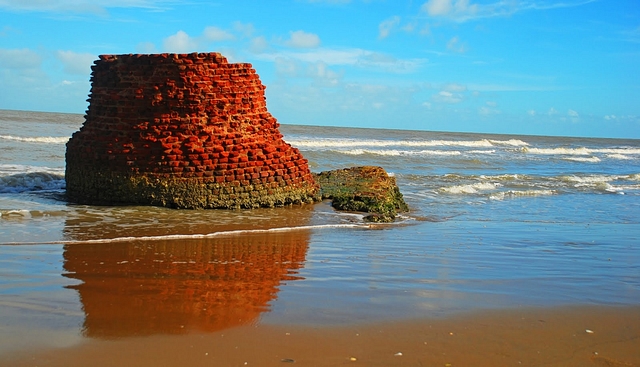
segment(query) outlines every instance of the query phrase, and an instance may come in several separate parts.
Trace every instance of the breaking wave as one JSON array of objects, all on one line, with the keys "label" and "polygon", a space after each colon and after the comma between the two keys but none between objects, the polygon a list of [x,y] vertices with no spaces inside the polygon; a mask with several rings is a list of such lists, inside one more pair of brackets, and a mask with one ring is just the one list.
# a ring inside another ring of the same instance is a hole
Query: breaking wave
[{"label": "breaking wave", "polygon": [[8,140],[13,141],[33,143],[59,144],[65,144],[69,139],[69,137],[52,137],[48,136],[42,137],[23,137],[7,135],[0,135],[0,139]]},{"label": "breaking wave", "polygon": [[323,150],[339,148],[353,148],[357,147],[362,148],[369,147],[373,148],[396,147],[408,147],[412,148],[429,147],[458,147],[481,148],[488,148],[498,146],[509,146],[513,147],[528,146],[528,143],[517,139],[502,140],[486,139],[465,141],[465,140],[388,140],[362,139],[336,139],[324,138],[320,139],[314,138],[286,138],[287,142],[296,147],[308,149],[318,149]]},{"label": "breaking wave", "polygon": [[31,191],[54,190],[59,190],[65,188],[66,184],[63,173],[40,171],[38,172],[30,172],[13,174],[0,176],[0,193],[19,193]]}]

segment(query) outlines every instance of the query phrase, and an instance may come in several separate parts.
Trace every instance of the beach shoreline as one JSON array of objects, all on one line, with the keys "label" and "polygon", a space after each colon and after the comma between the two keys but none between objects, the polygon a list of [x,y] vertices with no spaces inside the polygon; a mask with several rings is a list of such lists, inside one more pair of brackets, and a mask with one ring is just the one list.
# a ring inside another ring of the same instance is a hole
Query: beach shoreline
[{"label": "beach shoreline", "polygon": [[567,306],[546,308],[516,308],[500,310],[475,311],[439,318],[423,318],[398,321],[376,321],[368,323],[337,326],[309,326],[257,323],[207,333],[193,332],[182,335],[155,335],[140,337],[104,338],[88,338],[75,345],[62,348],[35,348],[16,351],[0,356],[0,364],[15,366],[86,366],[89,361],[92,366],[208,366],[213,365],[236,366],[280,366],[292,363],[301,366],[334,366],[338,365],[395,366],[504,366],[511,365],[534,366],[640,366],[640,307],[590,306]]}]

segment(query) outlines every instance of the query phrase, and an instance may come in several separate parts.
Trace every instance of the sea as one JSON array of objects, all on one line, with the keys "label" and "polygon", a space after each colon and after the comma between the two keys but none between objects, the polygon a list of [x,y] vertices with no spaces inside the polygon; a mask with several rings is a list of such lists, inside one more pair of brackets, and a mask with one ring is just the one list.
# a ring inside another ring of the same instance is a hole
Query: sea
[{"label": "sea", "polygon": [[314,172],[364,165],[381,166],[394,177],[410,209],[388,225],[363,222],[363,213],[336,212],[328,201],[308,205],[248,210],[181,210],[142,206],[96,206],[71,204],[65,197],[65,143],[84,121],[83,115],[0,110],[0,354],[35,345],[68,346],[88,338],[118,338],[144,335],[218,331],[244,324],[338,325],[449,316],[478,310],[568,306],[636,306],[640,304],[640,140],[511,135],[280,125],[284,140],[301,151]]}]

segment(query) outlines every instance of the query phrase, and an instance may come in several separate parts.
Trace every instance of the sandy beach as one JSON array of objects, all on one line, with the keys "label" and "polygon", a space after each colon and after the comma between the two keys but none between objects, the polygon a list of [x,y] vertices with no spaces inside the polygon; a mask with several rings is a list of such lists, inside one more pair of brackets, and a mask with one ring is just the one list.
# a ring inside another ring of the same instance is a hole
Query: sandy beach
[{"label": "sandy beach", "polygon": [[140,366],[281,366],[290,364],[303,366],[532,366],[640,366],[640,307],[566,307],[564,308],[516,309],[462,314],[441,319],[421,319],[330,327],[322,326],[248,325],[206,333],[195,332],[182,335],[158,335],[107,339],[91,338],[71,347],[52,349],[27,349],[0,357],[0,364],[4,366]]},{"label": "sandy beach", "polygon": [[0,138],[0,272],[0,366],[246,366],[403,366],[640,366],[640,250],[637,243],[640,236],[640,149],[636,140],[514,136],[295,126],[282,128],[288,142],[301,149],[315,173],[356,164],[384,167],[394,175],[411,210],[393,223],[370,226],[362,221],[362,213],[336,212],[328,202],[294,207],[223,211],[176,210],[158,207],[73,205],[65,199],[65,143],[82,121],[82,116],[24,112],[0,115],[12,134]]}]

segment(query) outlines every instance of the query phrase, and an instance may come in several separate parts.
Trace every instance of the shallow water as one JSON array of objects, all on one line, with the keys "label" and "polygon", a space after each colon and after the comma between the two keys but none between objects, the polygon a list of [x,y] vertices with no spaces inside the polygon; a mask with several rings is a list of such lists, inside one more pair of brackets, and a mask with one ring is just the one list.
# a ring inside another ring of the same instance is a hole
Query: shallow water
[{"label": "shallow water", "polygon": [[74,343],[86,337],[106,338],[222,329],[235,325],[276,323],[326,325],[419,317],[439,317],[472,310],[529,306],[587,305],[640,305],[640,141],[466,134],[295,126],[280,126],[286,141],[301,149],[314,171],[369,164],[382,166],[395,176],[411,210],[391,225],[366,225],[359,214],[335,212],[327,202],[298,207],[231,211],[184,211],[147,207],[106,207],[71,205],[64,200],[64,142],[82,123],[82,116],[8,111],[0,111],[0,317],[0,353],[32,343]]}]

